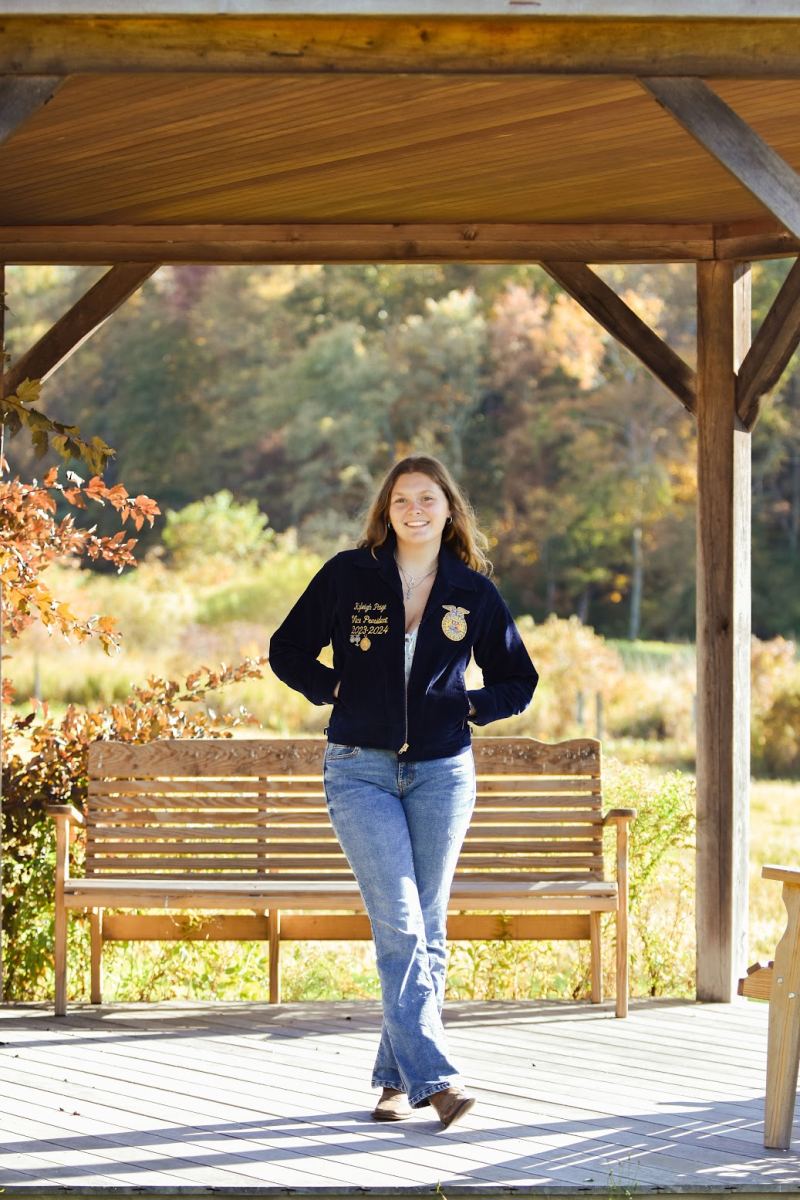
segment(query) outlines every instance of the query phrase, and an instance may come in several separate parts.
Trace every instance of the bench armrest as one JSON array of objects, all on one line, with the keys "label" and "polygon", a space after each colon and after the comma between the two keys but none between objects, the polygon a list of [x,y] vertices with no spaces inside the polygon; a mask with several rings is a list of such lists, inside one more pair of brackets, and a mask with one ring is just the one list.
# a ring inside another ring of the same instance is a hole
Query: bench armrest
[{"label": "bench armrest", "polygon": [[72,805],[45,805],[44,810],[46,814],[55,820],[66,818],[69,824],[85,828],[86,822],[83,814]]},{"label": "bench armrest", "polygon": [[603,826],[611,822],[618,823],[636,819],[637,814],[637,810],[632,808],[616,808],[608,811],[603,817]]},{"label": "bench armrest", "polygon": [[776,880],[780,881],[786,884],[791,884],[800,885],[800,868],[794,867],[785,867],[769,864],[762,867],[762,878]]}]

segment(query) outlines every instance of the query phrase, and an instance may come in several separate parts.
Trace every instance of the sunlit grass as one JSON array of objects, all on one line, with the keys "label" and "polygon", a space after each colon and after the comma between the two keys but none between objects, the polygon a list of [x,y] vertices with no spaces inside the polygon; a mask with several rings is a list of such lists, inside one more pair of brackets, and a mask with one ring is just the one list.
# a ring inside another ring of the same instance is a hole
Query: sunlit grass
[{"label": "sunlit grass", "polygon": [[[27,711],[29,697],[40,694],[58,717],[69,703],[98,708],[122,699],[152,674],[180,679],[189,670],[267,653],[271,631],[315,567],[310,558],[293,563],[285,578],[251,568],[190,575],[150,563],[124,579],[62,570],[56,590],[80,613],[99,612],[117,615],[124,638],[121,652],[110,659],[92,642],[75,647],[32,629],[4,655],[4,672],[16,681],[18,708]],[[693,721],[694,647],[682,644],[606,642],[621,655],[622,667],[604,676],[608,656],[601,650],[593,666],[582,657],[579,631],[565,629],[552,661],[562,674],[543,679],[541,693],[526,714],[476,734],[534,735],[545,740],[595,734],[596,693],[604,693],[603,749],[607,762],[646,763],[647,777],[656,781],[675,766],[692,775],[695,751]],[[221,999],[262,999],[267,995],[268,957],[262,944],[156,944],[108,945],[105,955],[107,999],[129,999],[215,996]],[[456,996],[550,996],[584,994],[589,972],[585,945],[497,942],[456,944],[451,957],[449,992]],[[755,781],[752,790],[750,900],[750,960],[771,958],[785,923],[779,884],[760,879],[764,862],[800,865],[800,783]],[[371,998],[378,994],[373,948],[370,943],[286,943],[282,949],[284,999]],[[244,727],[235,736],[321,735],[329,712],[284,687],[266,667],[263,680],[250,680],[204,702],[217,713],[235,712],[242,704],[260,720],[262,728]],[[652,931],[666,945],[670,929],[681,925],[681,948],[663,968],[673,994],[690,990],[691,941],[685,916],[690,897],[677,893],[670,876],[651,911]],[[88,964],[85,922],[76,921],[72,941],[72,992],[76,998],[88,992]],[[670,870],[691,879],[691,853],[686,851]],[[578,725],[574,688],[584,690],[584,726]],[[564,699],[558,689],[565,670],[570,672],[571,699]],[[43,977],[37,995],[51,995],[52,978]],[[481,680],[473,665],[473,687]],[[611,959],[605,966],[612,983]]]}]

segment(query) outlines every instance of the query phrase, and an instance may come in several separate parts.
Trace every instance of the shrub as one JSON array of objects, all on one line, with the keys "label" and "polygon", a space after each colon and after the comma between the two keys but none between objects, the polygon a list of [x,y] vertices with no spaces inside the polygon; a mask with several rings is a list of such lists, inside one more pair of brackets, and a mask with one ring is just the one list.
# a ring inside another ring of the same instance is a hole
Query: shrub
[{"label": "shrub", "polygon": [[800,775],[800,672],[795,662],[795,646],[793,641],[778,637],[766,642],[753,637],[751,647],[751,752],[753,773],[791,779]]},{"label": "shrub", "polygon": [[[605,794],[606,807],[636,807],[637,819],[631,823],[629,856],[631,984],[632,995],[689,995],[694,994],[694,869],[695,781],[677,771],[656,778],[641,764],[625,765],[607,759]],[[454,943],[448,975],[448,995],[461,999],[588,998],[590,958],[586,944],[509,941]],[[605,919],[604,974],[606,991],[613,993],[615,972],[613,918]],[[605,841],[609,875],[613,877],[614,835],[610,830]]]},{"label": "shrub", "polygon": [[274,531],[269,528],[267,516],[260,512],[255,499],[245,503],[236,502],[230,491],[226,489],[177,510],[167,510],[163,536],[163,540],[177,566],[208,562],[209,558],[221,558],[228,562],[259,562],[268,551],[275,536]]}]

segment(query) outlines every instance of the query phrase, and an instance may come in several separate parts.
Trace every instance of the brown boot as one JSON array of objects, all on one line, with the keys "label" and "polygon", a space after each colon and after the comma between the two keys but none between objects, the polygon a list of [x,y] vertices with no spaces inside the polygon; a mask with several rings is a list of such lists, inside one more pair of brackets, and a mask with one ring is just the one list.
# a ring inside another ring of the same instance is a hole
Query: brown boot
[{"label": "brown boot", "polygon": [[449,1087],[430,1096],[430,1102],[436,1111],[444,1128],[448,1128],[472,1109],[476,1102],[475,1098],[468,1096],[462,1089],[455,1087]]},{"label": "brown boot", "polygon": [[412,1110],[405,1092],[390,1088],[384,1087],[380,1099],[371,1115],[374,1120],[381,1121],[398,1121],[408,1119],[412,1114]]}]

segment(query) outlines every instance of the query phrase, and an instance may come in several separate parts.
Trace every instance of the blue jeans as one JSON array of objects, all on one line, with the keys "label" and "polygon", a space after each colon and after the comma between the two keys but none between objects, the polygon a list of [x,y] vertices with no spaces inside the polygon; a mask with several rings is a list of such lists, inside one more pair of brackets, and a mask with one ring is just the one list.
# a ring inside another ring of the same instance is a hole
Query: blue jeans
[{"label": "blue jeans", "polygon": [[445,985],[447,904],[454,871],[475,802],[475,772],[471,748],[451,757],[418,762],[401,760],[395,752],[329,743],[324,756],[324,783],[328,809],[334,831],[356,877],[371,922],[383,1001],[383,1027],[371,1085],[407,1091],[411,1106],[421,1107],[433,1094],[457,1083],[458,1072],[449,1056],[441,1016]]}]

